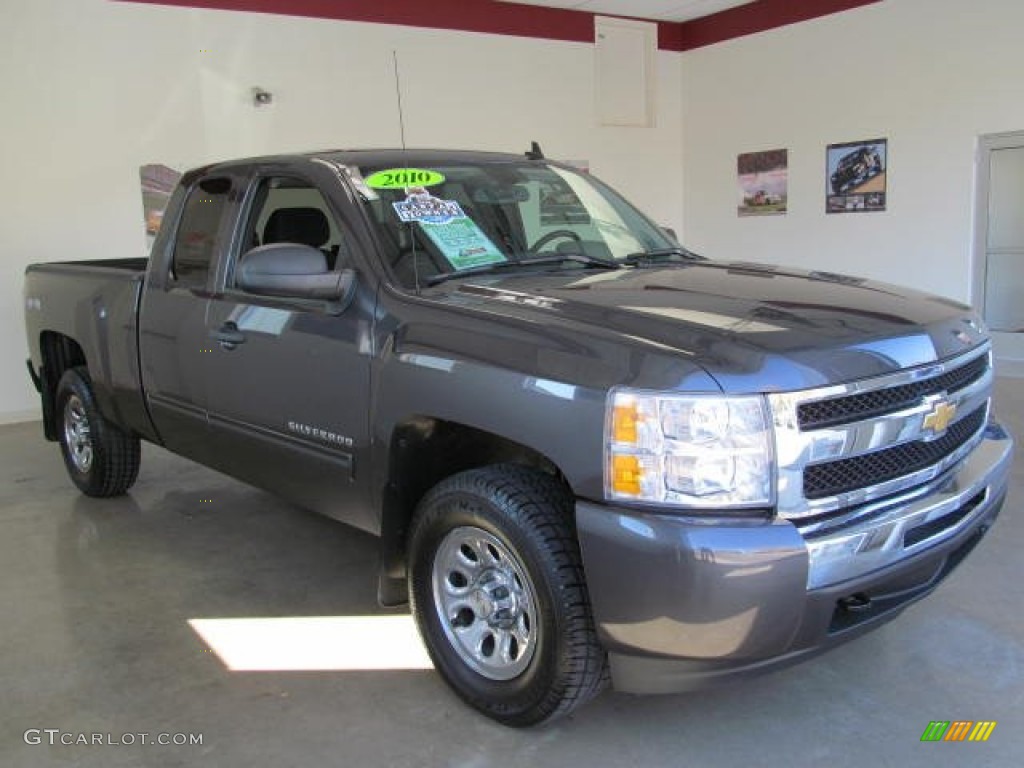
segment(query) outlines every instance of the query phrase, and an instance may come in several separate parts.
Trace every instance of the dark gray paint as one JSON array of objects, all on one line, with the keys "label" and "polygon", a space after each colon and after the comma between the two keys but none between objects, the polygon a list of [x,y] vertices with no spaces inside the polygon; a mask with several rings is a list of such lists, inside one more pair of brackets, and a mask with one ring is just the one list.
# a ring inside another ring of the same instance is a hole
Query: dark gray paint
[{"label": "dark gray paint", "polygon": [[[651,526],[652,535],[639,533],[635,512],[577,503],[577,522],[599,633],[609,652],[614,687],[632,693],[666,693],[699,689],[724,680],[754,675],[791,664],[850,640],[895,618],[903,609],[931,593],[973,549],[995,521],[1006,498],[1002,494],[991,501],[972,524],[953,537],[878,573],[824,589],[807,591],[799,576],[806,567],[806,555],[797,550],[799,535],[787,522],[741,528],[727,522],[717,525],[681,519],[644,517],[642,523]],[[863,591],[875,597],[873,613],[863,621],[839,630],[831,626],[839,599]]]},{"label": "dark gray paint", "polygon": [[364,284],[345,313],[337,317],[324,310],[230,292],[210,302],[207,327],[212,332],[231,321],[246,341],[230,349],[211,341],[215,349],[207,362],[209,389],[207,404],[219,469],[262,486],[267,468],[274,467],[272,483],[276,491],[310,508],[373,531],[378,525],[368,503],[370,473],[363,468],[369,464],[368,414],[373,291]]}]

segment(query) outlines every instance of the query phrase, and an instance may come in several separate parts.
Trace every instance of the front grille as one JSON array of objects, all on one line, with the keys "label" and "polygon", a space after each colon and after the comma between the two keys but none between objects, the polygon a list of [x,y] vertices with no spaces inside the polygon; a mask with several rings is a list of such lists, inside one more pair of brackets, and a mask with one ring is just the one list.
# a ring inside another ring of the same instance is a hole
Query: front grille
[{"label": "front grille", "polygon": [[904,547],[908,548],[928,539],[956,525],[966,517],[985,501],[987,491],[983,490],[970,499],[960,508],[929,522],[917,526],[904,533]]},{"label": "front grille", "polygon": [[879,484],[919,471],[939,462],[965,444],[984,424],[987,407],[983,405],[950,427],[941,438],[931,441],[916,441],[858,456],[806,467],[803,476],[804,496],[808,499],[820,499]]},{"label": "front grille", "polygon": [[924,396],[955,392],[968,386],[983,376],[988,367],[988,355],[981,355],[965,365],[926,380],[889,388],[827,400],[800,404],[797,412],[800,429],[807,430],[835,426],[869,419],[917,405]]}]

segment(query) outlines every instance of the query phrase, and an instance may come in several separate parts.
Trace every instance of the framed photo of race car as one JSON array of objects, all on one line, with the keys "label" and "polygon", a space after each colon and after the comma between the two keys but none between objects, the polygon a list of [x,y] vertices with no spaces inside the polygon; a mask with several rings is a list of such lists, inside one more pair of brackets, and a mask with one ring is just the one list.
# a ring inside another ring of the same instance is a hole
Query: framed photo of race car
[{"label": "framed photo of race car", "polygon": [[827,145],[826,154],[826,213],[869,212],[886,210],[887,168],[888,162],[887,138]]}]

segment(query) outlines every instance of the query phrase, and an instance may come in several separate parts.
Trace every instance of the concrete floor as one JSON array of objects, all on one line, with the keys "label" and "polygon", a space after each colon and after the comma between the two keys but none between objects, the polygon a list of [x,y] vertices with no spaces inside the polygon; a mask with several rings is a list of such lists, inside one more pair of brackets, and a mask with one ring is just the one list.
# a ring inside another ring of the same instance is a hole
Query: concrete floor
[{"label": "concrete floor", "polygon": [[[867,766],[1020,765],[1024,746],[1024,636],[1020,554],[1024,545],[1024,461],[1017,459],[1010,499],[995,530],[937,593],[879,631],[800,666],[709,693],[647,698],[608,693],[567,721],[531,731],[506,730],[466,709],[430,670],[231,672],[186,623],[194,618],[394,615],[375,606],[374,539],[296,508],[148,445],[141,475],[130,496],[106,502],[84,498],[67,480],[56,446],[43,442],[36,424],[0,427],[0,765],[7,766],[308,766],[652,766],[863,765]],[[25,744],[23,733],[32,728],[78,733],[202,733],[202,746],[103,745],[53,746]],[[988,744],[920,743],[920,736],[930,720],[998,720]],[[1024,437],[1024,380],[1004,379],[998,382],[997,410],[1016,435]]]}]

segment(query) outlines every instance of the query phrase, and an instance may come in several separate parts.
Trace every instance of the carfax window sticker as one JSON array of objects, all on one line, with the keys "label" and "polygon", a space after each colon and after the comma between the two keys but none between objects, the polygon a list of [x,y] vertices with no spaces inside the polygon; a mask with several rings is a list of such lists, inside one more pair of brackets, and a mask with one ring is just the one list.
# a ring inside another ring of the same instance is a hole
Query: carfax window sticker
[{"label": "carfax window sticker", "polygon": [[507,261],[505,256],[471,218],[467,217],[457,202],[434,197],[424,189],[411,189],[406,200],[392,204],[400,220],[404,222],[416,222],[455,270],[459,270]]},{"label": "carfax window sticker", "polygon": [[459,270],[507,261],[506,257],[497,249],[493,243],[472,219],[464,216],[441,223],[426,221],[418,222],[421,228],[435,244],[455,270]]}]

